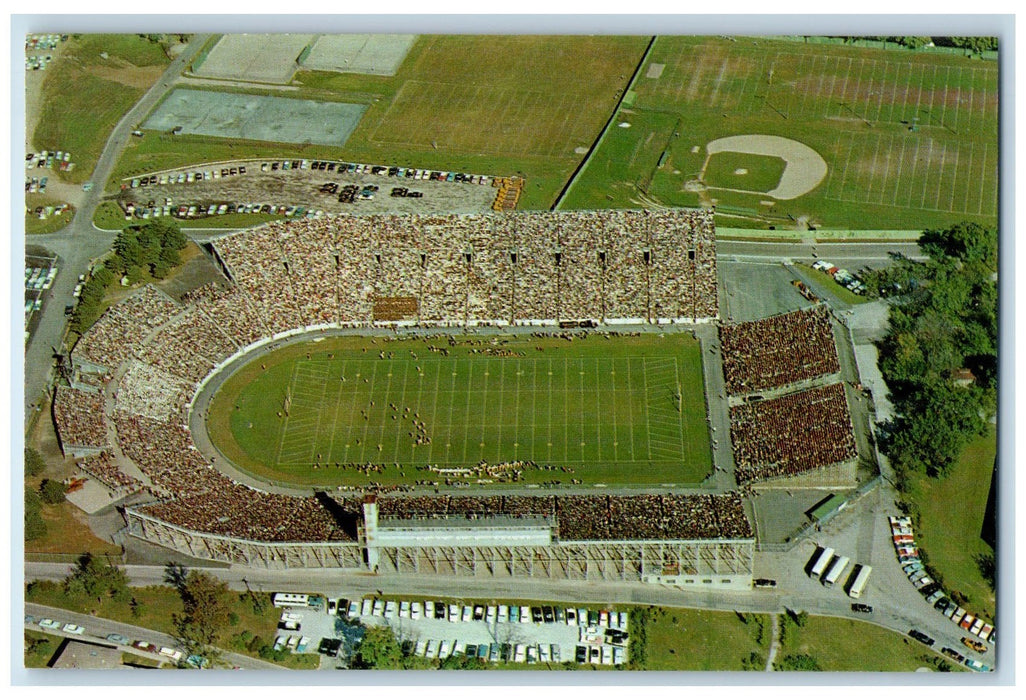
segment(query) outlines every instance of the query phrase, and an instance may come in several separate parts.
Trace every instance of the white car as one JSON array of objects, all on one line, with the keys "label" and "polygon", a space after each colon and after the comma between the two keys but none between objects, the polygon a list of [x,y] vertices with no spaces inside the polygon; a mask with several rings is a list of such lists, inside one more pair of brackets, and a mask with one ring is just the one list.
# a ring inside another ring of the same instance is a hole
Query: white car
[{"label": "white car", "polygon": [[65,625],[62,628],[65,633],[80,635],[84,633],[84,628],[75,624],[69,623]]},{"label": "white car", "polygon": [[58,629],[61,627],[61,623],[48,618],[46,618],[39,621],[39,626],[48,629]]},{"label": "white car", "polygon": [[399,613],[399,618],[410,618],[410,601],[402,601],[400,606]]},{"label": "white car", "polygon": [[461,621],[464,622],[468,622],[473,620],[473,608],[470,606],[463,606],[462,610]]},{"label": "white car", "polygon": [[485,620],[488,624],[492,624],[496,622],[497,612],[497,606],[488,606],[487,608]]},{"label": "white car", "polygon": [[435,619],[435,605],[434,601],[427,601],[423,604],[424,606],[424,616],[430,619]]},{"label": "white car", "polygon": [[416,601],[411,603],[410,608],[410,613],[411,619],[415,620],[419,620],[422,616],[422,611],[423,605],[420,601]]},{"label": "white car", "polygon": [[460,607],[454,604],[450,604],[448,607],[448,618],[449,622],[458,622],[460,619]]},{"label": "white car", "polygon": [[383,616],[385,609],[385,602],[382,600],[374,600],[372,616],[379,617]]},{"label": "white car", "polygon": [[499,605],[497,614],[498,616],[498,620],[504,622],[508,621],[509,609],[507,605]]},{"label": "white car", "polygon": [[398,611],[399,609],[395,601],[389,601],[384,604],[384,616],[388,618],[394,618],[398,616]]}]

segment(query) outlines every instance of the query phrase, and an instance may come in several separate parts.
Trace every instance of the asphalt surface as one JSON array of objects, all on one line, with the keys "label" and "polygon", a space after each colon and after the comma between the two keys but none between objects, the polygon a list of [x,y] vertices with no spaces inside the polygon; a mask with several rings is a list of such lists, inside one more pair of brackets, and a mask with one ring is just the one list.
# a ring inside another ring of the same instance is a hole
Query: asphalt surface
[{"label": "asphalt surface", "polygon": [[[73,623],[86,628],[83,634],[69,634],[60,629],[43,629],[35,622],[24,622],[25,629],[54,635],[89,643],[98,643],[117,648],[147,658],[172,663],[168,657],[138,649],[130,645],[118,645],[106,640],[107,634],[120,634],[133,641],[144,641],[160,647],[181,648],[172,636],[157,631],[107,619],[74,612],[59,608],[26,602],[24,612],[37,620],[49,618],[64,624]],[[237,666],[242,669],[261,670],[284,670],[281,666],[272,663],[228,651],[223,653],[224,661],[232,666]]]}]

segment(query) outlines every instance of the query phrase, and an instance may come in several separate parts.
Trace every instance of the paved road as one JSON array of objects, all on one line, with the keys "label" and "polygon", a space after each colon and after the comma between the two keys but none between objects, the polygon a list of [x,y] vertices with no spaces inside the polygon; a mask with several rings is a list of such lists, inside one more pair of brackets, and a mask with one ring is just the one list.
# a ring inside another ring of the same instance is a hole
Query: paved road
[{"label": "paved road", "polygon": [[[113,644],[105,639],[108,634],[120,634],[134,641],[139,640],[151,643],[159,647],[180,648],[175,639],[171,636],[161,632],[121,622],[74,612],[59,608],[32,603],[25,603],[25,614],[31,615],[37,619],[49,618],[64,623],[74,623],[86,629],[82,635],[67,634],[61,630],[44,630],[35,623],[24,622],[25,630],[40,631],[59,636],[94,643]],[[224,661],[229,665],[252,670],[284,670],[282,666],[236,653],[224,651],[223,655]],[[143,651],[129,645],[113,645],[124,651],[129,651],[137,655],[165,662],[170,661],[167,657]]]},{"label": "paved road", "polygon": [[26,237],[26,244],[42,245],[59,255],[59,270],[46,302],[40,312],[40,322],[27,347],[25,355],[24,400],[27,419],[47,388],[53,366],[53,348],[59,348],[65,331],[64,307],[74,302],[73,292],[79,276],[87,271],[93,260],[110,249],[115,234],[95,228],[92,222],[95,210],[103,198],[103,189],[131,136],[131,131],[172,87],[175,80],[202,47],[210,35],[195,35],[183,52],[175,58],[157,81],[115,127],[100,156],[92,176],[95,185],[92,191],[84,193],[74,218],[67,227],[53,234]]}]

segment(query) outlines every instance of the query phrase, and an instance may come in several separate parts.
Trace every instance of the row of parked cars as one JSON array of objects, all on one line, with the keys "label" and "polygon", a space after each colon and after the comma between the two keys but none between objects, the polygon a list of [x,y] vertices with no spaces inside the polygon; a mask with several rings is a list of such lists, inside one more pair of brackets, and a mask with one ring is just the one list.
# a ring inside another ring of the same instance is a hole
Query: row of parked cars
[{"label": "row of parked cars", "polygon": [[57,170],[66,171],[73,170],[74,164],[71,160],[69,152],[59,150],[55,151],[43,150],[37,154],[32,152],[26,153],[26,169],[41,168],[53,169],[56,165]]},{"label": "row of parked cars", "polygon": [[[364,617],[382,617],[388,619],[435,619],[457,622],[485,621],[488,625],[498,622],[524,624],[558,624],[627,629],[628,613],[623,612],[542,605],[538,606],[498,605],[462,605],[431,601],[395,601],[369,598],[358,601],[335,601],[337,613],[351,618]],[[331,614],[333,600],[329,599],[328,608]]]},{"label": "row of parked cars", "polygon": [[[130,646],[141,651],[162,655],[177,663],[183,658],[183,652],[171,647],[159,647],[154,644],[140,640],[133,640],[121,634],[112,633],[103,638],[107,641],[122,646]],[[82,626],[71,623],[62,624],[61,622],[48,618],[39,619],[37,623],[33,616],[25,615],[26,624],[35,622],[41,628],[55,631],[59,630],[67,634],[80,636],[84,634],[85,630]]]},{"label": "row of parked cars", "polygon": [[[996,642],[996,632],[993,626],[974,616],[949,599],[941,587],[928,576],[915,543],[910,517],[905,516],[891,516],[889,520],[894,545],[904,573],[930,604],[979,640]],[[973,659],[968,659],[955,650],[946,647],[941,649],[942,653],[976,671],[989,671],[989,667]],[[967,647],[979,653],[987,653],[988,647],[980,641],[964,635],[961,640]],[[912,629],[908,635],[928,646],[933,646],[935,640],[923,633]]]},{"label": "row of parked cars", "polygon": [[246,166],[239,166],[235,167],[224,167],[219,169],[215,168],[207,171],[195,171],[149,175],[138,178],[133,178],[127,182],[122,183],[121,190],[138,188],[153,185],[183,184],[224,178],[246,174]]}]

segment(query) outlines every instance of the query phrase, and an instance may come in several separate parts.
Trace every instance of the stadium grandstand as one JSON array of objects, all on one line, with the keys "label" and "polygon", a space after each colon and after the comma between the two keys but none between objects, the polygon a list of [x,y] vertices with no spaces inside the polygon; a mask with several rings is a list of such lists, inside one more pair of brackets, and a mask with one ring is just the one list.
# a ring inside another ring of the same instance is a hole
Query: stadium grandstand
[{"label": "stadium grandstand", "polygon": [[334,217],[272,224],[218,238],[206,249],[227,277],[174,299],[149,285],[113,306],[84,334],[72,352],[77,389],[60,387],[55,394],[55,422],[66,450],[87,458],[82,467],[111,487],[147,495],[125,510],[130,535],[203,559],[267,567],[320,567],[464,575],[650,581],[733,588],[750,586],[755,536],[739,494],[709,495],[416,496],[407,494],[294,496],[262,491],[234,481],[216,468],[214,458],[199,453],[187,427],[193,399],[203,384],[229,362],[273,340],[326,328],[359,328],[371,325],[555,324],[562,320],[700,322],[717,318],[715,246],[711,212],[668,210],[441,216]]}]

